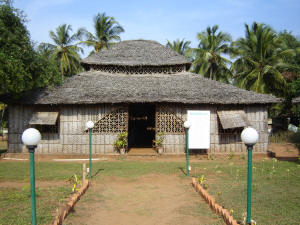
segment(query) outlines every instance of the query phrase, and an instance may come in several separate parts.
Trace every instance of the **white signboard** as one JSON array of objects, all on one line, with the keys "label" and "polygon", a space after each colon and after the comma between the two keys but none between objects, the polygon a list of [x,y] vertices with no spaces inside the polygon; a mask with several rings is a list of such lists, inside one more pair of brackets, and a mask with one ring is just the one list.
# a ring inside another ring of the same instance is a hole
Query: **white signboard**
[{"label": "white signboard", "polygon": [[210,111],[209,111],[188,110],[187,113],[187,120],[191,122],[191,126],[189,130],[189,148],[192,149],[209,149],[210,145]]}]

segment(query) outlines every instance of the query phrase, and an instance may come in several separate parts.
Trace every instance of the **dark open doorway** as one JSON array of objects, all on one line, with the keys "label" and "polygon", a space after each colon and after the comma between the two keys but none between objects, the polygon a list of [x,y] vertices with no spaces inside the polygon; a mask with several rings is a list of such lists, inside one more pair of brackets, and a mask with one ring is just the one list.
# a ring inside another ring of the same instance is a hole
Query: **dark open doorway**
[{"label": "dark open doorway", "polygon": [[129,124],[128,143],[128,147],[131,148],[148,148],[152,147],[152,142],[155,138],[155,107],[154,105],[146,104],[134,104],[129,106]]}]

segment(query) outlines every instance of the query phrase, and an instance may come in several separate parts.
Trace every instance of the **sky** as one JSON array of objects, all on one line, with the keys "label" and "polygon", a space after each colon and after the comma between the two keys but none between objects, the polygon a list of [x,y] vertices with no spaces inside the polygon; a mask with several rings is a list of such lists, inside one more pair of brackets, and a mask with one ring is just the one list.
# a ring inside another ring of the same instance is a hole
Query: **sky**
[{"label": "sky", "polygon": [[[54,29],[60,25],[65,23],[71,25],[74,32],[80,27],[84,27],[94,33],[93,22],[93,18],[96,14],[105,12],[109,16],[113,16],[126,31],[120,35],[122,40],[144,39],[157,41],[162,44],[166,44],[167,40],[184,39],[192,42],[192,47],[196,47],[198,43],[196,36],[200,32],[204,31],[207,26],[219,25],[219,30],[231,34],[233,40],[244,36],[244,23],[251,25],[254,21],[267,24],[277,31],[281,31],[286,30],[292,32],[293,35],[300,36],[300,0],[188,0],[154,0],[150,1],[134,0],[84,0],[14,0],[14,7],[23,10],[28,19],[27,27],[31,35],[32,40],[37,43],[46,42],[52,43],[49,37],[49,31]],[[85,55],[89,53],[87,48]]]}]

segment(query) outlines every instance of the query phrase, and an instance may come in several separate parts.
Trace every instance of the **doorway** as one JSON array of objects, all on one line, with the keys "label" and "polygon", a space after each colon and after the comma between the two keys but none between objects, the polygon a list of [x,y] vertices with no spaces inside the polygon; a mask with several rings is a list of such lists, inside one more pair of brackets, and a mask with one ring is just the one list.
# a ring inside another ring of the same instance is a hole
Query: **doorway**
[{"label": "doorway", "polygon": [[128,147],[131,148],[151,148],[152,146],[152,142],[155,138],[155,105],[147,104],[134,104],[129,106],[129,118]]}]

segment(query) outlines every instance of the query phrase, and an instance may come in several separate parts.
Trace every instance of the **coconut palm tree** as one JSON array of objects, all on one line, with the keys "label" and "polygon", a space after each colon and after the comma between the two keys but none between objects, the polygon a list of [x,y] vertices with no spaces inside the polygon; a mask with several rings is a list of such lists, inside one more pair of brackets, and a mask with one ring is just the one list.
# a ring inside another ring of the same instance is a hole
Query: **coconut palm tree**
[{"label": "coconut palm tree", "polygon": [[104,48],[108,48],[110,44],[114,41],[120,41],[120,33],[124,32],[124,30],[114,18],[115,17],[106,16],[106,14],[104,13],[99,13],[94,17],[94,21],[95,35],[85,30],[85,35],[87,40],[80,42],[88,46],[93,46],[95,51],[98,52],[102,49]]},{"label": "coconut palm tree", "polygon": [[174,41],[173,42],[173,43],[168,40],[167,44],[165,45],[168,47],[172,49],[181,55],[185,55],[187,50],[191,47],[190,46],[191,42],[189,41],[184,41],[184,39],[180,40],[178,39]]},{"label": "coconut palm tree", "polygon": [[289,49],[285,46],[285,42],[267,25],[254,22],[250,28],[246,23],[245,26],[245,38],[241,38],[232,44],[233,48],[232,55],[237,58],[233,64],[233,68],[235,72],[235,76],[238,86],[260,93],[272,93],[278,96],[284,94],[286,87],[286,82],[281,72],[288,69],[290,65],[284,62],[284,58],[288,58],[294,54],[294,50]]},{"label": "coconut palm tree", "polygon": [[231,61],[223,56],[225,54],[229,54],[231,38],[229,34],[222,32],[217,32],[218,29],[218,25],[214,25],[213,27],[208,26],[206,30],[202,32],[197,34],[197,39],[198,37],[199,43],[198,48],[193,49],[195,55],[195,59],[193,63],[193,72],[201,74],[208,78],[225,82],[229,82],[232,76],[231,70],[227,66],[231,64]]},{"label": "coconut palm tree", "polygon": [[64,76],[71,75],[77,72],[81,69],[80,62],[80,57],[79,52],[83,53],[83,49],[75,44],[72,44],[76,41],[79,40],[82,34],[82,30],[80,28],[75,34],[71,35],[72,29],[71,25],[63,24],[56,28],[55,32],[53,31],[49,32],[50,37],[55,44],[47,43],[40,43],[39,50],[44,52],[48,52],[49,56],[56,60],[59,66],[62,77]]}]

